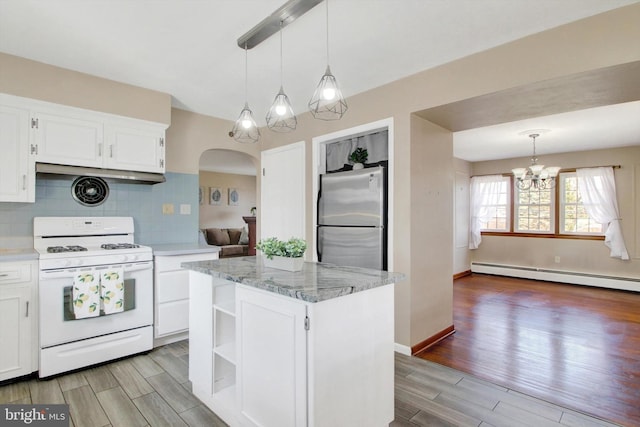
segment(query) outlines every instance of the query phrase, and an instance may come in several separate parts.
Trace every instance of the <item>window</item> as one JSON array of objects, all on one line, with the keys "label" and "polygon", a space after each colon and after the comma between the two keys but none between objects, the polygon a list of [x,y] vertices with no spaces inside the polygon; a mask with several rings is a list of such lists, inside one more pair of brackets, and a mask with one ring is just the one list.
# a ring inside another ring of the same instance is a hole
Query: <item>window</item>
[{"label": "window", "polygon": [[578,181],[576,173],[562,173],[560,176],[560,192],[559,196],[560,204],[560,233],[565,234],[596,235],[602,235],[604,231],[602,224],[597,223],[588,215],[580,197],[578,190]]},{"label": "window", "polygon": [[483,207],[488,208],[492,215],[482,222],[482,231],[492,231],[505,232],[509,231],[510,213],[510,177],[506,176],[507,177],[501,177],[498,185],[492,187],[496,193],[490,199],[497,203],[484,204]]},{"label": "window", "polygon": [[[533,187],[526,190],[520,190],[514,184],[512,175],[483,177],[492,181],[471,188],[472,192],[477,192],[483,196],[476,195],[478,212],[482,213],[478,219],[478,228],[483,234],[514,235],[525,235],[531,237],[550,237],[573,238],[602,239],[606,228],[591,218],[584,207],[578,191],[578,180],[576,172],[560,172],[557,178],[557,184],[554,188],[541,190]],[[486,192],[491,183],[491,197]]]},{"label": "window", "polygon": [[515,221],[514,226],[514,232],[537,233],[553,233],[554,229],[554,217],[553,212],[555,199],[553,189],[539,189],[532,187],[526,190],[521,190],[516,187],[514,190],[515,195],[514,210]]}]

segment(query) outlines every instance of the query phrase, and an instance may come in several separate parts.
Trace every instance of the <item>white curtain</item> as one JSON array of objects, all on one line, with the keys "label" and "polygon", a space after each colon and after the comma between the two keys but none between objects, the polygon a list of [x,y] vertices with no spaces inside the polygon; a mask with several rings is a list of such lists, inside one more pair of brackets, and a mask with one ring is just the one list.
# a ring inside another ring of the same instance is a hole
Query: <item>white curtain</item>
[{"label": "white curtain", "polygon": [[611,249],[610,256],[624,260],[628,260],[629,256],[626,249],[621,228],[621,220],[618,209],[614,173],[612,167],[593,168],[577,169],[576,172],[578,180],[578,190],[584,206],[589,216],[595,221],[607,227],[605,234],[605,244]]},{"label": "white curtain", "polygon": [[490,175],[482,176],[472,177],[470,181],[470,228],[469,249],[477,249],[481,241],[481,231],[483,224],[489,221],[496,213],[496,206],[499,200],[502,179],[502,175]]}]

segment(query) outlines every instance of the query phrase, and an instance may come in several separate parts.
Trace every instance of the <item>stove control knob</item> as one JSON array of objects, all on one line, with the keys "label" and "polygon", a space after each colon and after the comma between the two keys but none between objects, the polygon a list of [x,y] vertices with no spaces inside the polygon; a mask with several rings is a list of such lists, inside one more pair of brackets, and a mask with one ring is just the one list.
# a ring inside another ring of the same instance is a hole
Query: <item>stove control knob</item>
[{"label": "stove control knob", "polygon": [[76,259],[74,264],[76,265],[74,266],[80,266],[84,264],[83,260],[81,259]]},{"label": "stove control knob", "polygon": [[136,261],[140,258],[139,257],[138,255],[131,255],[130,259],[132,260],[130,261]]},{"label": "stove control knob", "polygon": [[72,261],[70,260],[64,260],[60,262],[62,265],[62,267],[70,267],[72,265]]},{"label": "stove control knob", "polygon": [[121,262],[127,262],[128,260],[128,259],[127,255],[121,255],[120,258]]}]

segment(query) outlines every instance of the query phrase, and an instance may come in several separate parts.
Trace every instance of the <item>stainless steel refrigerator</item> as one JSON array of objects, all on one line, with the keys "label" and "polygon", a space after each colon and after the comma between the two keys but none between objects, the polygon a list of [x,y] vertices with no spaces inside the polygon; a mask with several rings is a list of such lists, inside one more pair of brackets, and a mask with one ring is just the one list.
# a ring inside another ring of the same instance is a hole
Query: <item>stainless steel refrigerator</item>
[{"label": "stainless steel refrigerator", "polygon": [[387,270],[386,235],[386,177],[385,168],[381,166],[356,170],[325,174],[320,176],[320,191],[318,197],[317,251],[319,261],[345,266],[355,266],[383,270]]}]

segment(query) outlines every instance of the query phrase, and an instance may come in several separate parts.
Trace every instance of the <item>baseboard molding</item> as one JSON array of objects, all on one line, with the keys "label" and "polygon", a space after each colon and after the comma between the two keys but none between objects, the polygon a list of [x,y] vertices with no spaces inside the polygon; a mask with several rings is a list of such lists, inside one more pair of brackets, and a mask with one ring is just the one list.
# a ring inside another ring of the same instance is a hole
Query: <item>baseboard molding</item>
[{"label": "baseboard molding", "polygon": [[417,344],[411,347],[411,354],[416,355],[422,352],[445,338],[455,333],[454,325],[450,325],[450,326]]},{"label": "baseboard molding", "polygon": [[508,265],[484,263],[474,263],[471,264],[471,272],[538,280],[589,286],[640,292],[640,279],[567,271]]},{"label": "baseboard molding", "polygon": [[472,272],[470,269],[465,271],[457,273],[453,275],[453,280],[455,280],[464,277],[469,276],[473,273]]},{"label": "baseboard molding", "polygon": [[408,346],[403,345],[396,343],[395,342],[394,347],[395,352],[408,356],[411,356],[411,348]]}]

